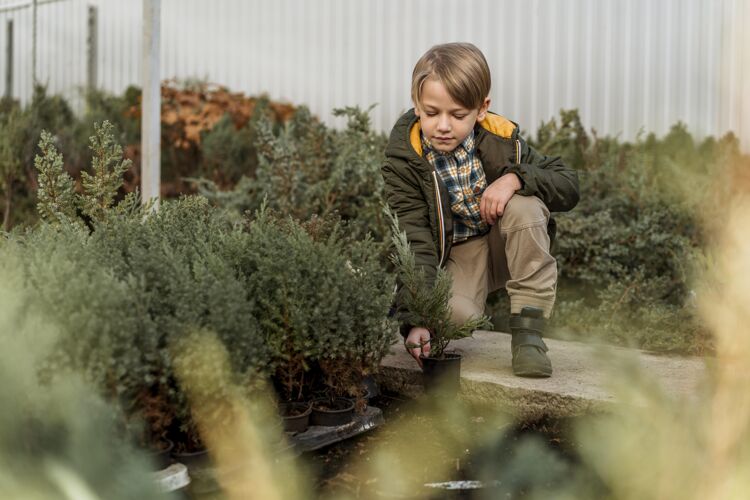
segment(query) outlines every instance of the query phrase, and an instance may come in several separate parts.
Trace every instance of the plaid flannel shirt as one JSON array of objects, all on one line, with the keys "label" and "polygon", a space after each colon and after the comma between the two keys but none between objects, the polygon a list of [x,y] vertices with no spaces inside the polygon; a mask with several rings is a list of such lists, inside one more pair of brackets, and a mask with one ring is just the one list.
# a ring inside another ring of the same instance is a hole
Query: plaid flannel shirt
[{"label": "plaid flannel shirt", "polygon": [[422,135],[422,144],[425,157],[434,168],[445,184],[449,192],[451,209],[453,217],[453,244],[460,242],[473,236],[486,233],[490,227],[481,219],[480,204],[482,195],[487,186],[484,170],[480,159],[475,153],[474,130],[454,151],[444,154],[433,149],[428,140]]}]

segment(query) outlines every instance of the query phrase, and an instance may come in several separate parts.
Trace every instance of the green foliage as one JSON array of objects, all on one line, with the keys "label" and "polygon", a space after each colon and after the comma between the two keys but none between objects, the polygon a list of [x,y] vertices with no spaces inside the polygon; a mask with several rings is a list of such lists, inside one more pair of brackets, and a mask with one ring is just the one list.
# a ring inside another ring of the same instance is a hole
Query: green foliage
[{"label": "green foliage", "polygon": [[249,123],[238,130],[233,121],[231,115],[225,114],[220,121],[215,124],[211,130],[202,134],[202,160],[201,175],[208,178],[222,186],[233,185],[245,176],[253,176],[257,167],[256,132],[255,122],[259,113],[257,104],[256,109]]},{"label": "green foliage", "polygon": [[405,234],[399,230],[397,218],[386,206],[385,213],[391,221],[393,235],[392,240],[395,251],[391,256],[391,260],[395,266],[402,286],[399,295],[399,304],[401,308],[398,312],[398,317],[402,322],[427,328],[431,333],[430,350],[431,357],[441,358],[450,341],[470,336],[474,330],[490,327],[489,318],[483,316],[469,319],[460,326],[451,321],[451,310],[449,304],[451,296],[452,282],[450,274],[443,267],[437,270],[435,282],[432,288],[427,286],[424,269],[417,266]]},{"label": "green foliage", "polygon": [[107,121],[113,124],[114,139],[116,143],[129,146],[140,144],[140,121],[138,113],[133,111],[139,109],[141,92],[139,88],[130,85],[122,95],[112,95],[100,90],[86,90],[84,95],[85,105],[84,114],[72,124],[72,144],[64,153],[72,173],[76,175],[87,165],[92,164],[93,152],[90,147],[90,134],[93,127],[97,124]]},{"label": "green foliage", "polygon": [[4,193],[9,190],[14,180],[21,175],[23,167],[21,150],[20,149],[20,133],[24,127],[25,116],[19,108],[14,106],[6,113],[0,114],[0,186]]},{"label": "green foliage", "polygon": [[42,153],[35,158],[34,164],[38,172],[38,210],[42,219],[48,222],[75,219],[77,207],[94,222],[101,221],[106,217],[118,191],[122,184],[122,176],[130,165],[130,160],[122,160],[122,147],[114,141],[113,126],[106,120],[101,125],[95,124],[95,135],[90,137],[90,147],[93,153],[93,175],[86,172],[82,172],[82,194],[75,193],[72,177],[64,170],[62,156],[57,150],[49,132],[43,130],[39,146]]},{"label": "green foliage", "polygon": [[75,150],[74,131],[76,120],[70,107],[61,96],[48,96],[44,85],[35,85],[31,102],[23,109],[17,101],[3,99],[0,103],[0,122],[8,123],[10,115],[17,116],[12,127],[5,130],[3,135],[9,139],[21,164],[20,171],[14,171],[13,181],[2,194],[5,202],[4,217],[6,231],[15,225],[34,223],[37,216],[35,193],[37,184],[36,171],[33,167],[39,141],[39,130],[50,130],[54,138],[55,147],[67,155]]},{"label": "green foliage", "polygon": [[[111,125],[97,127],[97,136],[92,139],[95,160],[94,176],[85,176],[84,194],[80,196],[88,226],[71,211],[64,213],[48,208],[51,225],[44,224],[22,241],[38,249],[31,256],[52,253],[66,256],[67,266],[49,267],[40,256],[29,265],[31,280],[45,300],[45,311],[67,332],[55,349],[54,363],[79,369],[107,395],[122,399],[128,419],[145,420],[150,437],[162,436],[176,420],[193,446],[198,446],[188,402],[174,375],[174,349],[187,352],[181,338],[193,331],[212,332],[226,347],[234,371],[248,388],[265,374],[275,373],[287,388],[285,397],[296,397],[312,389],[303,379],[313,364],[319,367],[333,394],[358,394],[362,376],[375,370],[392,343],[393,326],[386,318],[391,299],[392,279],[378,261],[378,251],[372,238],[358,238],[335,217],[311,219],[304,223],[278,217],[263,207],[244,227],[236,224],[202,197],[194,196],[164,202],[158,212],[139,207],[137,196],[130,196],[114,206],[112,200],[123,171],[120,151],[113,143]],[[60,155],[49,153],[50,171],[67,180]],[[79,276],[70,276],[82,265],[88,266]],[[105,287],[109,292],[96,295],[99,287]]]},{"label": "green foliage", "polygon": [[39,138],[39,131],[48,129],[55,138],[56,145],[63,154],[70,154],[75,148],[75,116],[70,106],[62,96],[56,95],[49,96],[45,86],[35,85],[31,102],[25,112],[27,116],[26,126],[23,135],[23,163],[27,166],[31,166],[36,155]]},{"label": "green foliage", "polygon": [[76,211],[76,195],[73,184],[73,180],[63,168],[63,158],[56,148],[51,134],[43,130],[39,144],[40,154],[34,160],[34,165],[38,172],[38,179],[39,187],[37,195],[38,199],[37,209],[41,218],[48,222],[60,221],[65,219],[70,220],[74,219]]},{"label": "green foliage", "polygon": [[292,120],[281,129],[278,134],[274,134],[273,125],[269,120],[261,120],[258,124],[258,147],[259,153],[257,174],[255,179],[256,189],[252,206],[259,206],[263,200],[268,200],[269,207],[282,213],[289,214],[299,220],[304,220],[306,215],[313,214],[325,215],[325,185],[329,168],[328,160],[331,156],[332,144],[325,126],[313,119],[308,110],[301,110],[296,113]]},{"label": "green foliage", "polygon": [[314,219],[303,225],[290,218],[283,218],[262,207],[248,224],[245,233],[234,235],[236,244],[230,257],[247,280],[248,294],[253,297],[252,314],[259,322],[266,343],[271,349],[277,378],[283,389],[283,397],[288,399],[309,396],[310,387],[305,382],[305,376],[313,363],[322,363],[328,367],[327,377],[333,391],[346,392],[360,382],[362,374],[374,371],[387,352],[392,340],[393,325],[385,319],[391,301],[392,280],[379,264],[372,240],[355,241],[341,224],[334,220]]},{"label": "green foliage", "polygon": [[6,231],[10,229],[13,192],[15,188],[16,181],[23,177],[23,132],[25,128],[25,123],[28,118],[26,114],[22,112],[18,106],[12,105],[6,112],[0,112],[0,193],[4,199],[3,208],[3,227]]},{"label": "green foliage", "polygon": [[[267,116],[258,114],[254,125],[256,135],[257,165],[254,176],[241,178],[232,190],[222,191],[216,183],[207,179],[197,181],[199,192],[221,207],[238,214],[259,209],[264,202],[273,210],[290,215],[298,220],[306,220],[314,215],[324,218],[336,214],[349,224],[350,230],[361,237],[371,233],[377,242],[388,242],[388,226],[380,211],[383,189],[382,178],[380,173],[386,141],[385,136],[372,130],[368,112],[356,108],[335,109],[335,115],[347,118],[347,126],[340,131],[327,127],[312,116],[307,108],[299,107],[287,125],[279,126]],[[383,245],[380,250],[383,257],[386,253]]]},{"label": "green foliage", "polygon": [[105,121],[100,125],[94,123],[95,135],[90,138],[90,148],[93,152],[92,169],[94,173],[82,172],[81,178],[84,195],[81,208],[83,213],[95,221],[101,221],[106,217],[108,208],[113,204],[115,196],[122,184],[122,176],[129,167],[132,161],[122,158],[122,147],[114,141],[113,126],[109,121]]},{"label": "green foliage", "polygon": [[[109,261],[116,275],[129,278],[138,284],[139,314],[149,323],[139,332],[138,343],[142,356],[129,361],[142,367],[144,378],[135,381],[135,387],[150,388],[147,396],[142,396],[143,411],[153,408],[154,404],[165,404],[159,415],[171,418],[177,417],[181,423],[182,441],[191,441],[193,447],[199,446],[196,435],[191,433],[191,413],[184,395],[174,379],[173,348],[183,336],[196,329],[212,330],[227,347],[234,372],[249,385],[270,368],[268,350],[261,337],[251,307],[251,298],[245,281],[224,257],[232,243],[231,227],[205,199],[198,197],[187,197],[163,203],[159,211],[147,215],[141,211],[110,218],[105,222],[94,226],[93,240],[103,255],[109,256]],[[152,432],[158,432],[158,421],[154,418]]]},{"label": "green foliage", "polygon": [[85,97],[86,105],[85,114],[79,125],[90,128],[93,124],[108,121],[113,123],[115,129],[120,130],[120,136],[116,138],[118,143],[131,144],[139,142],[140,138],[140,122],[137,116],[132,112],[133,108],[139,106],[141,97],[141,89],[134,86],[128,86],[123,95],[112,95],[99,90],[87,90]]},{"label": "green foliage", "polygon": [[[534,145],[546,154],[561,155],[566,163],[580,171],[581,201],[572,212],[554,215],[559,226],[554,251],[559,267],[558,301],[554,322],[558,332],[583,337],[594,337],[650,349],[701,352],[707,348],[707,333],[690,304],[692,295],[690,283],[695,263],[702,259],[707,213],[714,214],[718,205],[709,198],[717,176],[726,175],[727,165],[741,156],[735,139],[727,137],[717,141],[711,138],[698,142],[689,134],[684,125],[678,123],[663,139],[650,135],[630,143],[621,143],[613,138],[600,138],[585,131],[576,111],[562,111],[559,120],[551,120],[539,129]],[[491,307],[502,316],[499,302]]]},{"label": "green foliage", "polygon": [[[81,373],[74,367],[62,362],[52,366],[50,357],[65,336],[87,336],[91,341],[86,349],[73,354],[87,357],[104,353],[118,355],[100,328],[107,328],[105,317],[97,318],[96,313],[117,315],[109,323],[124,320],[123,328],[127,329],[135,319],[123,305],[122,285],[109,288],[113,283],[111,274],[96,264],[81,269],[72,259],[91,256],[90,246],[80,244],[81,232],[75,226],[64,226],[62,230],[42,230],[19,240],[15,236],[0,242],[0,408],[0,496],[7,498],[59,498],[71,496],[73,491],[91,491],[94,496],[102,498],[158,498],[155,486],[149,477],[146,457],[138,457],[123,431],[120,416],[115,404],[108,404],[96,394],[98,386],[87,383],[93,372]],[[105,357],[94,364],[105,372]]]},{"label": "green foliage", "polygon": [[[116,412],[103,401],[90,392],[90,387],[72,377],[42,386],[24,383],[28,391],[21,391],[19,387],[19,374],[17,370],[7,370],[7,357],[0,368],[0,402],[4,409],[0,418],[0,494],[5,498],[70,498],[74,493],[89,498],[128,499],[170,498],[160,492],[151,478],[150,465],[145,456],[137,454],[119,432]],[[4,357],[12,353],[4,350]]]},{"label": "green foliage", "polygon": [[[43,133],[43,155],[37,159],[42,173],[68,187],[66,203],[46,203],[42,205],[44,218],[56,224],[42,226],[27,236],[25,245],[35,249],[30,252],[29,279],[45,301],[45,312],[66,331],[55,350],[54,362],[59,366],[71,366],[87,374],[90,381],[98,384],[104,394],[122,399],[129,419],[145,419],[150,436],[157,437],[165,433],[175,416],[187,422],[190,417],[184,396],[175,385],[170,349],[175,339],[195,328],[208,328],[231,348],[235,370],[248,381],[259,375],[268,359],[251,315],[246,284],[222,256],[232,227],[204,198],[190,197],[166,203],[154,214],[149,207],[141,208],[137,196],[129,196],[116,206],[112,204],[127,163],[120,161],[122,151],[113,142],[111,126],[106,122],[92,139],[94,155],[94,176],[84,176],[84,194],[72,193],[72,180],[62,169],[62,158],[50,145],[49,134]],[[66,255],[67,265],[45,265],[44,255]],[[77,216],[73,206],[76,199],[83,208],[82,216],[88,216],[92,234]],[[44,184],[40,186],[40,200],[55,200],[59,197]]]}]

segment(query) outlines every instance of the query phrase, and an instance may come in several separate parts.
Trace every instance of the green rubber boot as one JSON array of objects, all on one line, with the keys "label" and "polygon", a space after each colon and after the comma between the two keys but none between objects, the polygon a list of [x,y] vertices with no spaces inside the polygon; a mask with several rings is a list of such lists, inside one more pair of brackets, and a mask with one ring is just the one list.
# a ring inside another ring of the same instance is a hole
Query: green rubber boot
[{"label": "green rubber boot", "polygon": [[550,377],[552,373],[551,363],[546,354],[548,349],[542,338],[545,322],[542,309],[528,306],[523,308],[520,314],[512,314],[510,318],[510,328],[512,336],[512,366],[515,376],[541,378]]}]

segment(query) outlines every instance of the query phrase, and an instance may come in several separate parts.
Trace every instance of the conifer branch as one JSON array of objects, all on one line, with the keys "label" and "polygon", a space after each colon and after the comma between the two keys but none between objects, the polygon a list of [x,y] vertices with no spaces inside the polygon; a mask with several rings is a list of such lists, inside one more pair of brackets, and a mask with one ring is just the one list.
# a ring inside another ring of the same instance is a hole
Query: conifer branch
[{"label": "conifer branch", "polygon": [[402,287],[399,297],[400,301],[399,320],[411,324],[427,328],[431,334],[431,356],[441,358],[450,341],[469,336],[475,330],[490,327],[490,322],[487,316],[474,317],[459,325],[451,321],[451,310],[449,303],[452,293],[452,280],[450,275],[444,268],[437,269],[434,285],[431,289],[427,286],[425,271],[417,266],[414,254],[411,250],[405,233],[399,229],[397,216],[386,205],[384,212],[392,227],[392,241],[396,251],[389,256],[399,275]]},{"label": "conifer branch", "polygon": [[41,218],[48,222],[58,222],[64,219],[73,220],[76,214],[76,197],[71,176],[64,169],[62,156],[56,149],[52,135],[45,130],[41,134],[39,145],[41,153],[35,156],[34,165],[38,172],[38,198],[37,209]]},{"label": "conifer branch", "polygon": [[113,203],[118,190],[122,185],[123,175],[131,165],[131,160],[123,158],[123,148],[114,140],[113,125],[107,120],[100,124],[94,124],[95,134],[90,137],[90,148],[93,153],[92,165],[93,175],[86,172],[81,172],[83,189],[82,206],[82,212],[96,221],[103,221]]}]

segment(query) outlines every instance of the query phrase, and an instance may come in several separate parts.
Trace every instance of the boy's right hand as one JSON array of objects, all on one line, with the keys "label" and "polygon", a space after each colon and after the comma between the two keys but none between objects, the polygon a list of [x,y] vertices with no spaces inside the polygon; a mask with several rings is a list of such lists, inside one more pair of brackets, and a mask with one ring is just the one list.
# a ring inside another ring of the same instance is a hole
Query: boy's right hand
[{"label": "boy's right hand", "polygon": [[420,354],[429,357],[430,349],[430,340],[431,336],[429,330],[423,327],[412,327],[408,335],[405,340],[405,346],[408,353],[416,360],[420,367],[422,367],[422,362],[420,358]]}]

